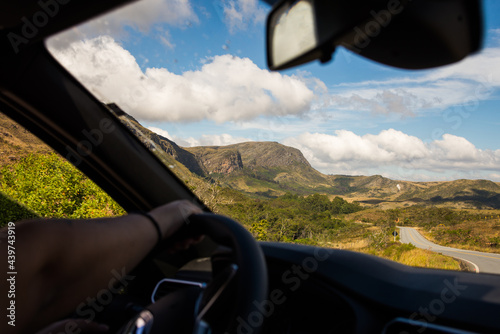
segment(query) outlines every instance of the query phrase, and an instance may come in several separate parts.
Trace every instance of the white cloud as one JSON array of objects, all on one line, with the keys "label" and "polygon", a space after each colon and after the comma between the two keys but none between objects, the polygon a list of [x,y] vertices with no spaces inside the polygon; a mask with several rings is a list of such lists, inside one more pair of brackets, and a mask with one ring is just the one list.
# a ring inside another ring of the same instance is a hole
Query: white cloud
[{"label": "white cloud", "polygon": [[375,135],[369,134],[360,136],[350,131],[342,130],[335,131],[334,135],[318,133],[304,133],[298,136],[285,139],[283,143],[301,150],[314,167],[326,173],[333,174],[342,173],[370,175],[376,171],[396,179],[422,179],[424,175],[437,174],[464,175],[468,173],[485,174],[500,170],[500,150],[480,150],[464,138],[448,134],[443,135],[441,139],[426,143],[418,138],[390,128]]},{"label": "white cloud", "polygon": [[242,137],[234,137],[228,134],[222,134],[220,135],[203,135],[191,146],[222,146],[251,141],[251,139]]},{"label": "white cloud", "polygon": [[181,138],[174,135],[170,135],[167,131],[156,127],[148,127],[148,129],[174,142],[182,147],[207,146],[222,146],[245,142],[252,141],[251,139],[242,137],[234,137],[229,134],[203,135],[198,138],[188,137],[190,138]]},{"label": "white cloud", "polygon": [[489,175],[489,179],[494,180],[500,181],[500,174],[496,173],[492,173]]},{"label": "white cloud", "polygon": [[394,113],[404,115],[416,115],[433,110],[440,111],[453,106],[474,106],[478,102],[490,98],[493,93],[500,88],[500,47],[484,49],[480,54],[469,57],[458,63],[434,70],[428,74],[412,77],[401,77],[378,81],[368,81],[338,85],[330,88],[328,96],[321,107],[326,108],[333,108],[339,110],[347,110],[369,112],[376,114],[385,114]]},{"label": "white cloud", "polygon": [[166,47],[170,49],[174,49],[175,48],[175,44],[172,41],[172,39],[169,31],[165,31],[159,35],[159,38],[162,44],[166,46]]},{"label": "white cloud", "polygon": [[[437,140],[433,142],[434,149],[444,160],[457,162],[462,164],[469,163],[475,163],[481,156],[483,151],[479,150],[471,143],[464,138],[456,136],[449,134],[444,134],[442,140]],[[500,156],[497,155],[498,159]]]},{"label": "white cloud", "polygon": [[166,23],[177,26],[184,26],[191,23],[197,23],[199,20],[193,10],[189,0],[143,0],[130,6],[126,6],[100,19],[91,22],[88,28],[93,30],[100,34],[109,34],[118,32],[122,30],[124,26],[132,27],[140,31],[147,32],[151,26],[157,23]]},{"label": "white cloud", "polygon": [[206,119],[221,122],[236,120],[249,120],[261,115],[299,115],[309,110],[315,95],[299,77],[284,75],[261,69],[249,59],[227,55],[217,56],[208,60],[199,70],[185,72],[181,75],[174,74],[163,68],[148,68],[143,72],[132,55],[109,36],[101,36],[96,38],[72,43],[69,47],[63,50],[51,50],[57,59],[88,88],[105,102],[115,102],[139,120],[162,121],[198,121]]},{"label": "white cloud", "polygon": [[260,4],[258,0],[224,0],[222,5],[226,23],[231,33],[233,33],[239,30],[245,30],[249,24],[257,24],[263,22],[265,19],[268,11]]},{"label": "white cloud", "polygon": [[[92,20],[78,27],[65,32],[49,39],[48,44],[53,49],[64,49],[71,43],[86,38],[93,38],[97,36],[104,35],[113,36],[115,39],[120,37],[126,35],[125,26],[147,34],[153,25],[160,24],[167,24],[171,26],[184,27],[198,23],[199,19],[193,9],[189,0],[142,0],[118,9],[104,16]],[[161,30],[154,34],[162,43],[166,43],[167,47],[173,45],[168,33]]]},{"label": "white cloud", "polygon": [[155,127],[147,127],[149,130],[157,134],[170,140],[173,140],[173,137],[165,130]]}]

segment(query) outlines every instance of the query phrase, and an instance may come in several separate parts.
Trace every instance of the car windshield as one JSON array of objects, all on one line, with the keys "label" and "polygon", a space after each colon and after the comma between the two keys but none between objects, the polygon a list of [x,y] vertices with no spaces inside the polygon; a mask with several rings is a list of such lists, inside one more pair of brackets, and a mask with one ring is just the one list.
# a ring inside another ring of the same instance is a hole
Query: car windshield
[{"label": "car windshield", "polygon": [[[230,216],[245,225],[258,240],[284,242],[340,248],[368,253],[415,266],[474,271],[479,271],[476,258],[497,258],[500,251],[500,66],[500,5],[496,0],[484,1],[485,35],[482,51],[456,64],[430,70],[408,71],[381,65],[339,48],[330,64],[313,63],[281,72],[269,71],[266,64],[265,37],[265,19],[270,7],[264,3],[250,0],[213,1],[191,0],[148,0],[138,2],[52,37],[45,43],[54,57],[118,117],[184,182],[215,212]],[[482,271],[500,273],[500,264],[487,267]]]}]

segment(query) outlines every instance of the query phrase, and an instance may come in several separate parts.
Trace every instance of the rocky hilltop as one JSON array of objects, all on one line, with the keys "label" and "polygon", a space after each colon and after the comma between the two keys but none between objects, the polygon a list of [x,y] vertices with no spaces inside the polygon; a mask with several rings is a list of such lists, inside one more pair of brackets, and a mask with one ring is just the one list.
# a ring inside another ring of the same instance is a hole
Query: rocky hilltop
[{"label": "rocky hilltop", "polygon": [[312,168],[299,150],[274,142],[248,142],[224,146],[192,147],[185,149],[194,155],[203,165],[208,173],[219,173],[228,174],[246,168],[253,170],[264,168],[268,169],[277,168],[286,168],[299,167]]},{"label": "rocky hilltop", "polygon": [[179,162],[186,167],[193,173],[199,175],[203,175],[204,173],[203,169],[198,160],[194,156],[194,155],[182,148],[172,141],[167,138],[153,132],[143,126],[133,118],[127,115],[120,116],[120,117],[124,123],[149,149],[157,153],[160,153],[168,156]]},{"label": "rocky hilltop", "polygon": [[299,150],[274,142],[247,142],[225,146],[193,147],[185,149],[194,155],[202,167],[206,176],[216,179],[234,189],[240,190],[248,193],[266,196],[277,196],[289,191],[305,194],[315,192],[320,188],[329,189],[332,185],[329,176],[324,175],[314,169]]},{"label": "rocky hilltop", "polygon": [[202,147],[186,148],[200,164],[203,170],[206,175],[217,174],[221,174],[225,175],[233,173],[244,168],[241,154],[236,148],[230,147],[223,147],[215,146],[213,147]]},{"label": "rocky hilltop", "polygon": [[[345,197],[369,205],[378,205],[382,203],[392,203],[399,206],[422,204],[464,207],[500,208],[500,184],[486,180],[458,180],[446,182],[417,182],[392,180],[379,175],[367,176],[325,175],[314,169],[299,150],[274,142],[248,142],[225,146],[191,147],[181,147],[174,142],[143,127],[138,121],[118,109],[108,106],[139,139],[149,148],[183,181],[198,185],[215,181],[225,186],[252,196],[263,197],[271,197],[280,196],[288,192],[303,195],[319,193]],[[0,113],[0,165],[7,165],[30,153],[46,153],[52,151],[45,144],[11,120]]]},{"label": "rocky hilltop", "polygon": [[460,180],[444,182],[417,182],[393,180],[379,175],[367,176],[325,175],[314,169],[299,150],[276,142],[249,142],[223,146],[192,147],[184,148],[171,141],[144,128],[135,120],[130,118],[128,123],[134,125],[133,131],[153,148],[161,151],[196,175],[218,181],[222,184],[254,196],[265,197],[279,196],[289,192],[306,195],[318,192],[353,199],[369,205],[377,205],[383,203],[395,203],[399,205],[427,204],[438,205],[457,205],[461,207],[485,207],[500,208],[500,184],[486,180]]},{"label": "rocky hilltop", "polygon": [[299,166],[307,168],[312,168],[308,161],[305,158],[300,150],[280,144],[276,142],[246,142],[227,146],[225,147],[237,149],[242,155],[244,165],[252,169],[265,168],[274,168]]}]

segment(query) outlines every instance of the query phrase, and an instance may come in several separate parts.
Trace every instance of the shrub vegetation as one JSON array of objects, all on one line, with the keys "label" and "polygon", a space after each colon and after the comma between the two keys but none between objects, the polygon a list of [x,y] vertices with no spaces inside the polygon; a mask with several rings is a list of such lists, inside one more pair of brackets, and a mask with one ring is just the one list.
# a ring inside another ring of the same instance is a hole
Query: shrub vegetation
[{"label": "shrub vegetation", "polygon": [[[15,221],[21,218],[42,217],[65,218],[94,218],[121,215],[125,213],[123,209],[93,182],[69,163],[54,153],[48,154],[35,154],[29,155],[10,165],[1,168],[0,190],[3,194],[2,207],[2,222]],[[24,205],[13,205],[12,200]],[[8,205],[9,209],[4,211],[4,205]]]}]

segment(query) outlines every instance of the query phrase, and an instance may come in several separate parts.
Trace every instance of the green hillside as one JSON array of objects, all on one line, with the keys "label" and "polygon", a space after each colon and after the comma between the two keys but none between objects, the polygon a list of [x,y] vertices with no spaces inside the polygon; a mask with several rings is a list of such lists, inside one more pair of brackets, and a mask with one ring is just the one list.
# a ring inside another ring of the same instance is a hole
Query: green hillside
[{"label": "green hillside", "polygon": [[[289,242],[359,250],[386,257],[406,264],[440,268],[458,268],[457,263],[450,259],[393,243],[391,232],[396,219],[433,228],[459,210],[433,209],[437,205],[449,205],[497,207],[499,203],[500,185],[486,180],[460,180],[449,182],[413,182],[392,180],[379,175],[367,176],[325,175],[312,168],[299,150],[274,142],[252,142],[223,146],[185,148],[143,127],[133,117],[113,110],[123,123],[214,211],[231,216],[244,224],[258,240]],[[118,215],[125,213],[115,202],[94,184],[31,134],[0,114],[0,149],[2,153],[0,183],[1,222],[34,217],[54,217],[87,218]],[[452,243],[473,241],[482,248],[497,245],[497,235],[489,238],[450,239]],[[496,228],[496,215],[480,213],[481,220],[488,217],[487,228]],[[410,206],[409,211],[387,208],[380,205],[399,206]],[[463,227],[457,228],[456,234],[462,236]],[[461,222],[468,228],[470,224],[469,220]],[[378,207],[367,211],[366,205]],[[420,262],[413,261],[418,257]]]},{"label": "green hillside", "polygon": [[485,207],[500,208],[500,187],[498,184],[488,180],[468,180],[463,179],[447,182],[439,182],[428,185],[428,187],[415,190],[410,192],[402,193],[397,200],[417,199],[436,204],[461,202],[470,204],[480,208]]},{"label": "green hillside", "polygon": [[[232,189],[231,196],[241,193],[254,198],[275,198],[291,193],[303,196],[319,193],[333,197],[340,196],[351,201],[356,201],[365,206],[376,206],[384,209],[415,205],[449,206],[457,208],[500,208],[500,184],[486,180],[460,180],[445,182],[417,182],[392,180],[379,175],[367,176],[325,175],[314,169],[299,150],[274,142],[248,142],[225,146],[193,147],[185,148],[179,146],[174,142],[145,128],[136,120],[125,113],[115,105],[111,104],[107,107],[149,148],[184,182],[213,208],[218,202],[231,201],[229,197],[220,195],[225,188]],[[30,154],[45,154],[53,151],[38,139],[6,117],[0,114],[0,166],[9,165]]]},{"label": "green hillside", "polygon": [[379,175],[367,176],[325,175],[314,169],[299,150],[276,142],[249,142],[223,146],[193,147],[183,148],[166,138],[156,134],[143,127],[133,118],[122,112],[121,118],[168,166],[175,166],[174,170],[181,179],[198,183],[202,180],[235,190],[256,198],[274,198],[290,193],[306,196],[315,193],[322,193],[332,197],[338,196],[357,201],[366,206],[379,206],[386,208],[407,206],[416,204],[423,205],[453,206],[459,208],[500,208],[500,184],[485,180],[460,180],[445,182],[417,182],[393,180]]}]

